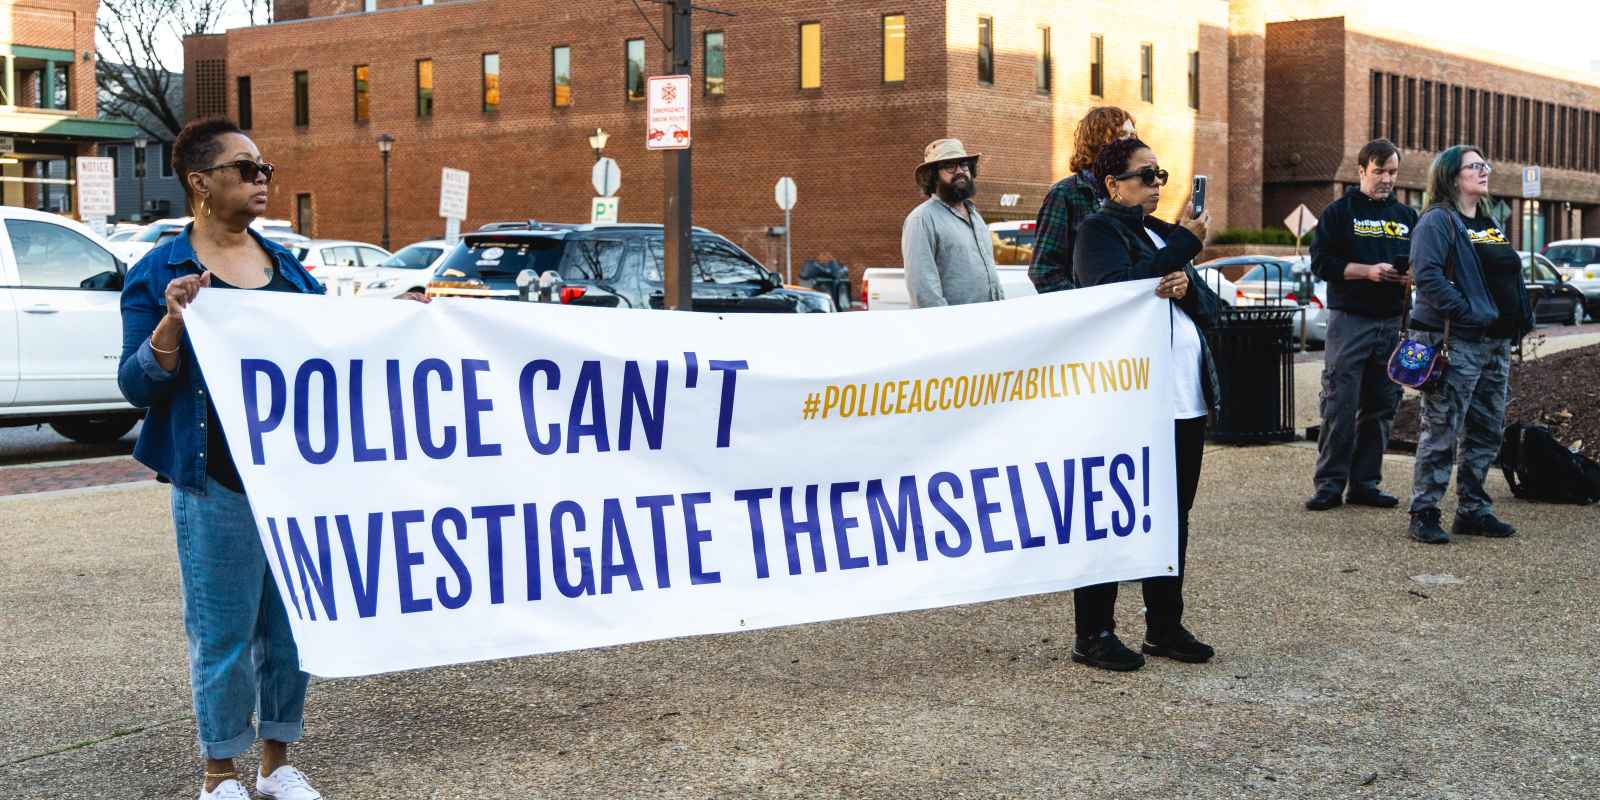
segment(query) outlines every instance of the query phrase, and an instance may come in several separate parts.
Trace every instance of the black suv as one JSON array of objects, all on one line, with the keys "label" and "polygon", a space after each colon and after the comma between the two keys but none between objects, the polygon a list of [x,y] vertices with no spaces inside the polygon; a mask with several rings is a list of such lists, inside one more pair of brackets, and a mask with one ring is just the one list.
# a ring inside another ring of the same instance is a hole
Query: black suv
[{"label": "black suv", "polygon": [[[535,223],[467,233],[435,272],[426,292],[433,297],[486,297],[516,300],[520,295],[516,282],[519,273],[529,269],[536,277],[553,270],[561,278],[559,301],[571,305],[658,309],[663,307],[664,242],[661,225],[626,224],[559,227]],[[825,293],[783,286],[780,278],[730,241],[703,228],[693,229],[693,303],[695,311],[724,312],[806,313],[835,311],[834,303]]]}]

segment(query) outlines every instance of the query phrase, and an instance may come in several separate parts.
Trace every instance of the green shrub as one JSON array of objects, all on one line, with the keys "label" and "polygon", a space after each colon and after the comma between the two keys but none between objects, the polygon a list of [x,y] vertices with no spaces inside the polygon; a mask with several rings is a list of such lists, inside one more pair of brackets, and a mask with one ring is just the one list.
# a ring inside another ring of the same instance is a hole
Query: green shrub
[{"label": "green shrub", "polygon": [[[1285,228],[1252,229],[1246,228],[1225,228],[1219,232],[1212,241],[1213,244],[1239,244],[1294,245],[1295,240],[1292,234]],[[1308,233],[1305,242],[1308,246],[1313,236]]]}]

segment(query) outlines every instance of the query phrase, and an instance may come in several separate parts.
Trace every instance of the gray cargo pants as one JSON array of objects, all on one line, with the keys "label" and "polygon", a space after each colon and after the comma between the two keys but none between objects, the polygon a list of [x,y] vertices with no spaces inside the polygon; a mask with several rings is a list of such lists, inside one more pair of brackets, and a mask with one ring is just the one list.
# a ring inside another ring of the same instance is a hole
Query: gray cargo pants
[{"label": "gray cargo pants", "polygon": [[[1421,428],[1414,470],[1414,483],[1410,512],[1436,508],[1449,485],[1451,467],[1457,460],[1457,443],[1460,450],[1457,476],[1458,514],[1491,510],[1493,501],[1484,488],[1485,476],[1501,447],[1509,386],[1511,343],[1508,339],[1486,339],[1479,341],[1451,341],[1450,364],[1443,386],[1423,396]],[[1436,345],[1444,338],[1439,334],[1415,332],[1419,340]]]},{"label": "gray cargo pants", "polygon": [[1375,490],[1381,481],[1382,456],[1386,450],[1393,419],[1403,390],[1387,378],[1387,361],[1398,341],[1399,317],[1378,319],[1330,309],[1323,374],[1320,411],[1323,419],[1319,440],[1319,452],[1314,479],[1316,489],[1343,493],[1347,487]]}]

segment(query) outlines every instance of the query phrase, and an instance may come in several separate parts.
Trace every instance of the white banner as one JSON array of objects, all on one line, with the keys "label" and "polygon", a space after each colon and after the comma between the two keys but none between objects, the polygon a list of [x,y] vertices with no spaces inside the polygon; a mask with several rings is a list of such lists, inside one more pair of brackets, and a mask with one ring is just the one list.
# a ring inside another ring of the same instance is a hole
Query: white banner
[{"label": "white banner", "polygon": [[1169,304],[1146,281],[977,305],[883,314],[728,315],[598,309],[498,301],[365,302],[264,292],[203,290],[185,316],[299,645],[302,669],[322,676],[344,676],[952,605],[1177,572]]}]

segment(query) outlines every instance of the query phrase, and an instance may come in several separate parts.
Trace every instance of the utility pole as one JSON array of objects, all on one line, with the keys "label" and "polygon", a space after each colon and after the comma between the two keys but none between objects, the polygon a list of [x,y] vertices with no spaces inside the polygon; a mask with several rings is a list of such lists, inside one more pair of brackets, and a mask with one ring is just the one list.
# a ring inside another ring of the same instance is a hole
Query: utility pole
[{"label": "utility pole", "polygon": [[[692,310],[692,149],[686,148],[664,152],[664,240],[665,260],[664,278],[665,308],[679,310]],[[691,0],[670,0],[663,3],[666,31],[671,44],[665,58],[666,74],[692,75]]]}]

